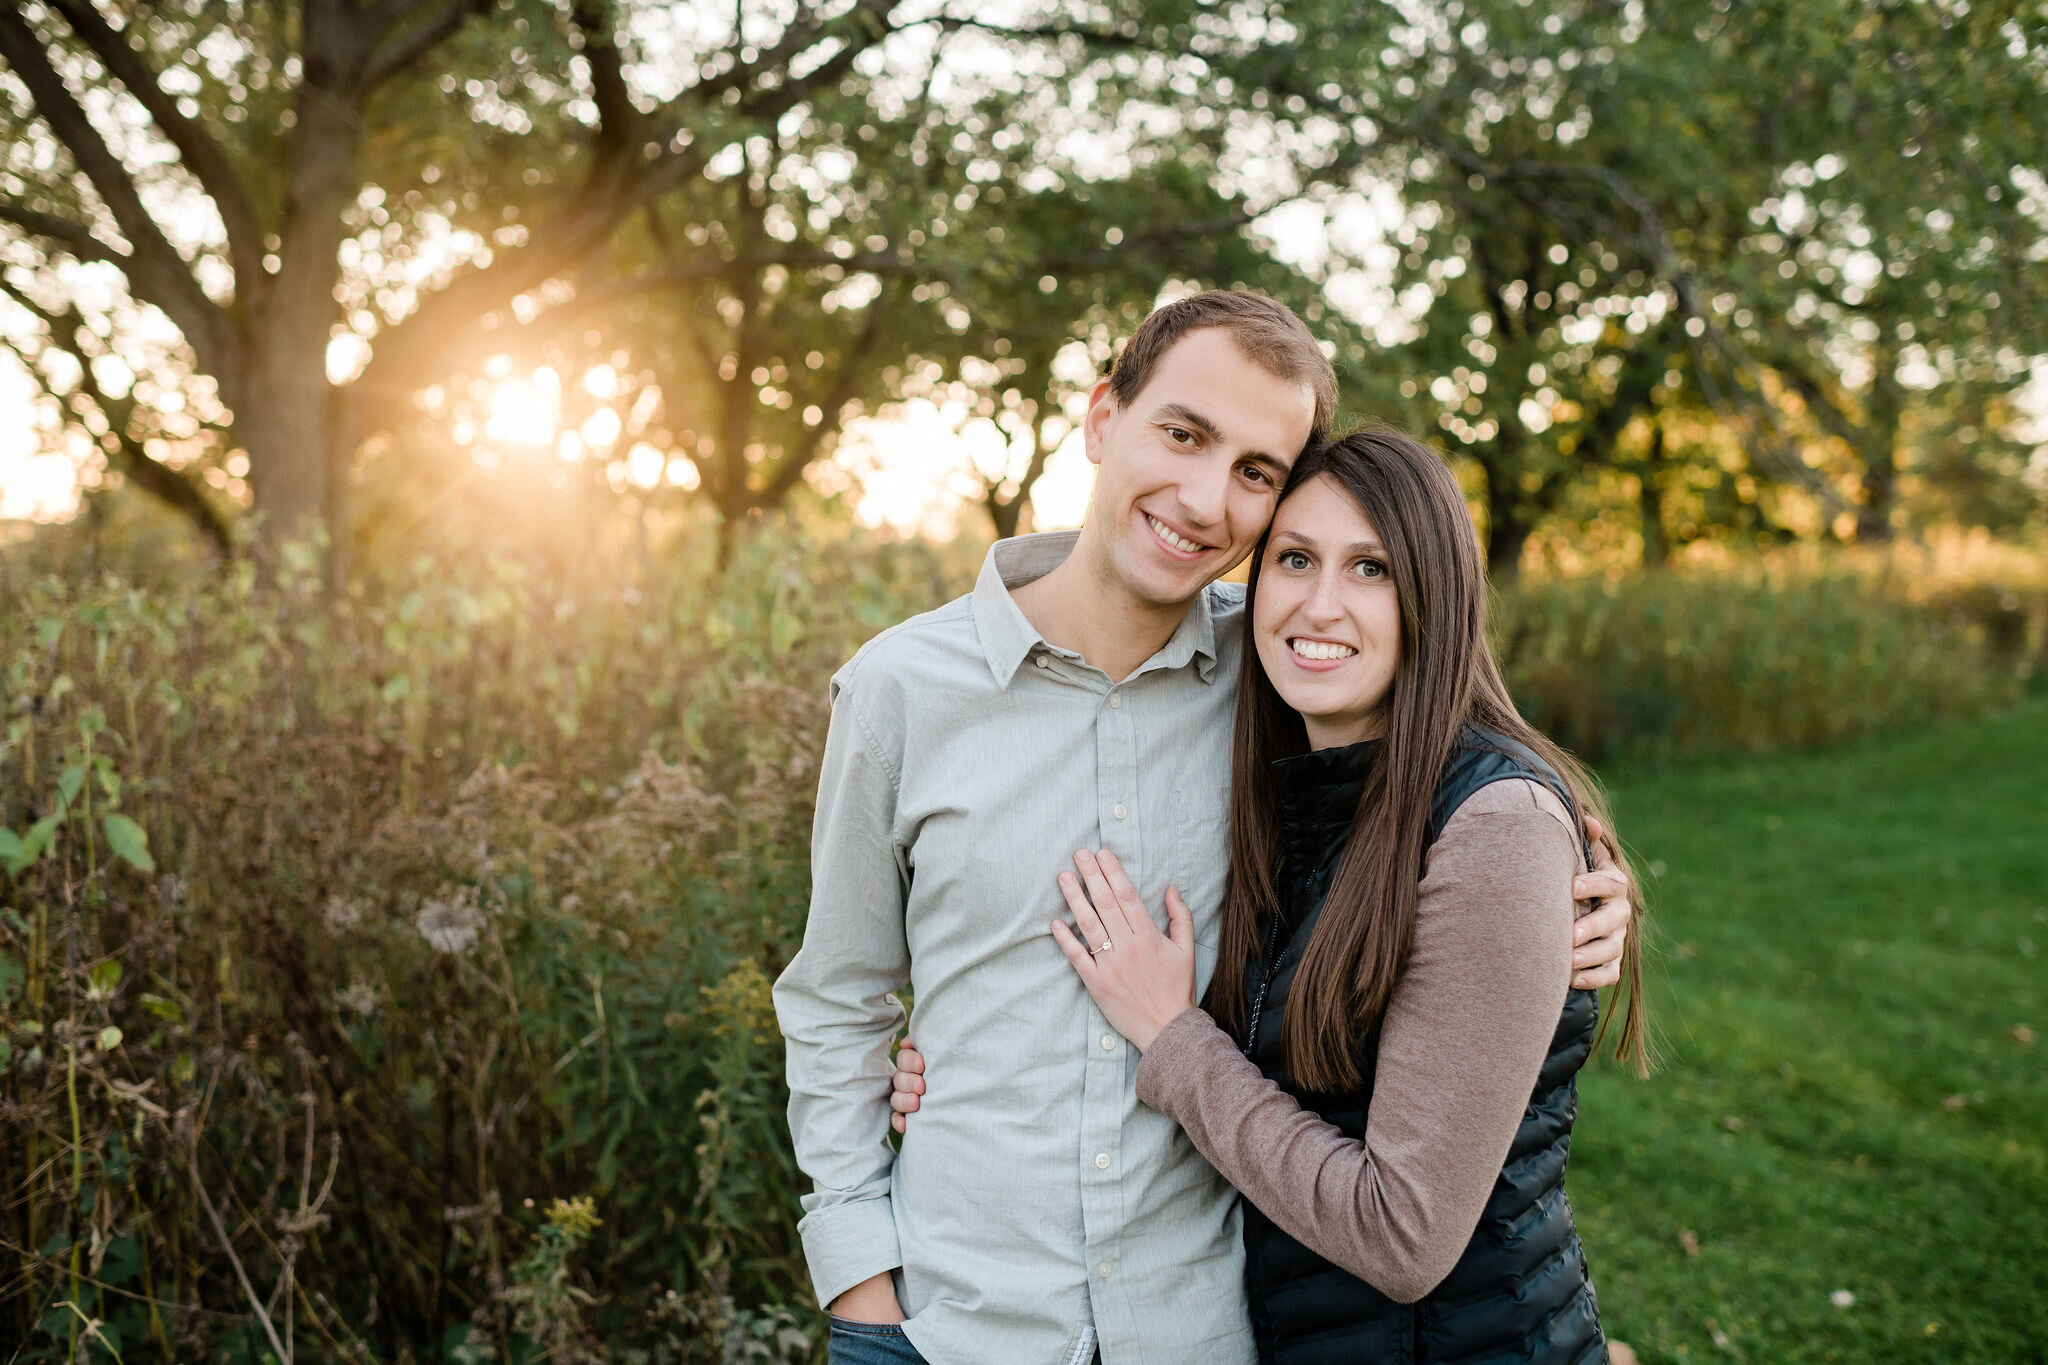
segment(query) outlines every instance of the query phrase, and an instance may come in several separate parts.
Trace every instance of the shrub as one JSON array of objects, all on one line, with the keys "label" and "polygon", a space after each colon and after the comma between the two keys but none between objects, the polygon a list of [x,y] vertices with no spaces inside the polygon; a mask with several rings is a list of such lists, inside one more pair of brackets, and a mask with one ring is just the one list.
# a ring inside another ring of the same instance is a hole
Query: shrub
[{"label": "shrub", "polygon": [[245,565],[206,585],[143,591],[117,581],[13,583],[0,631],[9,700],[0,766],[0,854],[10,873],[0,918],[0,1098],[8,1150],[7,1240],[33,1252],[0,1300],[0,1339],[30,1343],[22,1359],[255,1357],[290,1335],[304,1359],[808,1359],[820,1335],[794,1234],[798,1194],[768,985],[801,936],[810,807],[825,719],[821,680],[867,636],[959,586],[954,565],[922,547],[811,539],[754,548],[715,588],[696,577],[621,592],[597,574],[549,582],[518,561],[421,562],[335,606],[322,602],[300,558],[267,583]]},{"label": "shrub", "polygon": [[1880,556],[1796,557],[1614,577],[1536,580],[1503,595],[1494,634],[1510,687],[1530,720],[1569,748],[1597,762],[1619,757],[1659,759],[1720,751],[1761,751],[1826,743],[1886,727],[1931,724],[1971,717],[2013,701],[2044,665],[2044,634],[2048,634],[2048,579],[2040,558],[2013,552],[1922,551],[1907,547]]}]

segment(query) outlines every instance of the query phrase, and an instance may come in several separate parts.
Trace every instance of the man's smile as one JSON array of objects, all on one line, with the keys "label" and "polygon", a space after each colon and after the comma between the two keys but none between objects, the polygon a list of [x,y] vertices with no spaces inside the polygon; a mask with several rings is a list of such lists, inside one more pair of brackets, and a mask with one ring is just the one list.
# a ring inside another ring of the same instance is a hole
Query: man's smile
[{"label": "man's smile", "polygon": [[1170,548],[1187,555],[1198,555],[1213,548],[1182,535],[1151,513],[1144,513],[1147,524],[1158,538]]}]

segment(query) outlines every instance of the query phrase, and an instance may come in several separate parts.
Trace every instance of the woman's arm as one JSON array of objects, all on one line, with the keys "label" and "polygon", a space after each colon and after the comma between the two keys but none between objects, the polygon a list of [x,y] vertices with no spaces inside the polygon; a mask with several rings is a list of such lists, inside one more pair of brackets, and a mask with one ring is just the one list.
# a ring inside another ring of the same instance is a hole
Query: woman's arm
[{"label": "woman's arm", "polygon": [[1355,1142],[1277,1089],[1204,1013],[1188,1010],[1157,1034],[1140,1063],[1138,1098],[1177,1120],[1212,1164],[1286,1232],[1398,1301],[1418,1300],[1451,1272],[1469,1241],[1532,1093],[1567,991],[1574,908],[1568,889],[1580,857],[1572,823],[1556,797],[1535,783],[1505,780],[1480,789],[1459,809],[1433,847],[1419,900],[1412,953],[1385,1012],[1366,1138]]}]

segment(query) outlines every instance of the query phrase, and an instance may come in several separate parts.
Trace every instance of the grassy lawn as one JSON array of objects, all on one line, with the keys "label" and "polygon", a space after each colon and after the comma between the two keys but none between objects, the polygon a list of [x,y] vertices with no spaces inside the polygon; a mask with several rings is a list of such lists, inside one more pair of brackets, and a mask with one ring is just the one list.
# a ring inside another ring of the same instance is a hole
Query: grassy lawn
[{"label": "grassy lawn", "polygon": [[2048,702],[1974,726],[1872,740],[1831,752],[1615,775],[1617,821],[1654,881],[1654,997],[1667,1062],[1648,1083],[1604,1069],[1585,1084],[1570,1185],[1610,1334],[1653,1361],[2048,1362],[2048,1040],[2048,899]]}]

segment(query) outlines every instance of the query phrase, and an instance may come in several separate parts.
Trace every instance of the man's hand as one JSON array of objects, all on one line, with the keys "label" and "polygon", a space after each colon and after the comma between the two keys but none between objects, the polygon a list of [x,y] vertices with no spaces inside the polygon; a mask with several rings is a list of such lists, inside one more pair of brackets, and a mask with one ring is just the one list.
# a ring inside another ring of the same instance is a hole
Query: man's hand
[{"label": "man's hand", "polygon": [[907,1116],[920,1108],[920,1096],[925,1092],[924,1060],[911,1039],[906,1037],[898,1050],[892,1082],[891,1106],[893,1111],[891,1118],[892,1127],[899,1134],[907,1132]]},{"label": "man's hand", "polygon": [[827,1310],[833,1316],[853,1322],[884,1324],[902,1323],[905,1319],[895,1294],[891,1272],[883,1272],[857,1284],[834,1299]]},{"label": "man's hand", "polygon": [[1593,908],[1577,919],[1574,928],[1573,977],[1570,985],[1575,989],[1597,989],[1618,984],[1621,974],[1621,959],[1634,914],[1629,897],[1630,883],[1626,873],[1617,867],[1604,841],[1605,829],[1597,818],[1587,814],[1583,820],[1594,851],[1593,871],[1574,878],[1572,892],[1574,901],[1595,901]]}]

